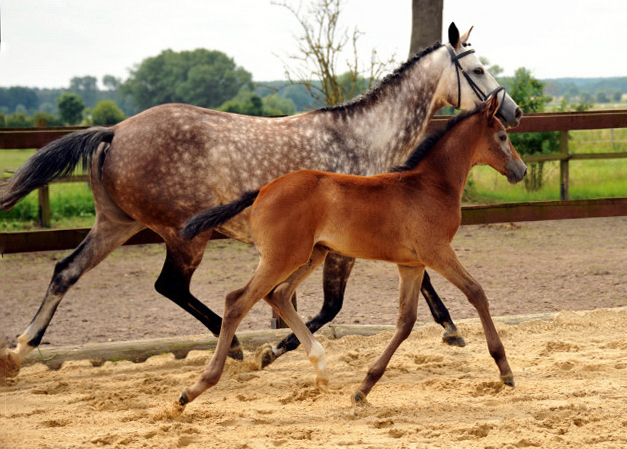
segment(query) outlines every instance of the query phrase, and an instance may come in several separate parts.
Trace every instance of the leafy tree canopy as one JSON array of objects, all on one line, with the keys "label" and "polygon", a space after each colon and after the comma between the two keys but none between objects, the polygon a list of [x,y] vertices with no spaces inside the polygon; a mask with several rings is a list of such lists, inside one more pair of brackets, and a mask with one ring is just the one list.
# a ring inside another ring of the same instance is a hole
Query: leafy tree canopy
[{"label": "leafy tree canopy", "polygon": [[101,100],[94,108],[91,112],[92,120],[94,125],[111,126],[116,124],[122,121],[126,118],[123,112],[119,109],[114,101],[110,100]]},{"label": "leafy tree canopy", "polygon": [[233,59],[219,51],[211,51],[204,49],[198,49],[191,51],[175,52],[167,49],[157,56],[146,59],[133,69],[129,78],[120,86],[123,93],[131,96],[134,104],[141,109],[146,109],[160,104],[180,102],[210,108],[216,108],[235,96],[243,86],[252,88],[252,75],[244,69],[236,65]]},{"label": "leafy tree canopy", "polygon": [[82,119],[82,113],[85,107],[81,97],[73,93],[62,93],[57,100],[57,105],[61,122],[67,125],[74,125],[80,123]]},{"label": "leafy tree canopy", "polygon": [[257,116],[267,116],[290,115],[295,113],[295,107],[292,101],[279,95],[270,95],[262,99],[259,95],[245,88],[243,88],[234,98],[225,102],[219,109],[222,111]]}]

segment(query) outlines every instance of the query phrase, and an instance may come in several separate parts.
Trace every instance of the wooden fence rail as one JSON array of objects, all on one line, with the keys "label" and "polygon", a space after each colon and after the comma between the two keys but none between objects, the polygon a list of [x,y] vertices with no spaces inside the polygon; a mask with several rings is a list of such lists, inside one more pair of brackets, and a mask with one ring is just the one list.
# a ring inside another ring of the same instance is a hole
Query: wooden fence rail
[{"label": "wooden fence rail", "polygon": [[[627,198],[602,199],[517,203],[482,206],[466,206],[462,208],[462,225],[468,225],[517,222],[602,217],[627,216]],[[0,233],[0,254],[54,250],[64,250],[76,248],[89,232],[89,227],[79,229],[45,230]],[[129,245],[138,244],[161,243],[162,239],[156,234],[149,230],[144,230],[133,237],[125,244]],[[214,231],[213,239],[222,239],[226,237]]]},{"label": "wooden fence rail", "polygon": [[[560,174],[561,200],[569,200],[569,160],[580,160],[627,158],[627,152],[579,154],[571,154],[568,145],[568,132],[574,130],[627,128],[627,110],[599,111],[525,114],[519,127],[508,131],[512,133],[529,132],[560,131],[560,152],[555,154],[540,155],[523,157],[526,162],[560,161]],[[0,128],[0,150],[7,149],[21,149],[38,148],[64,135],[85,128],[83,127],[66,127],[62,128]],[[40,226],[45,227],[50,227],[50,207],[48,186],[39,190]],[[430,133],[444,125],[449,117],[437,116],[430,121],[429,128]],[[84,175],[62,179],[56,182],[88,182],[88,177]],[[554,207],[548,204],[540,210],[548,210]],[[485,220],[491,219],[486,215]],[[613,207],[611,201],[609,207]],[[527,204],[526,208],[532,207]]]}]

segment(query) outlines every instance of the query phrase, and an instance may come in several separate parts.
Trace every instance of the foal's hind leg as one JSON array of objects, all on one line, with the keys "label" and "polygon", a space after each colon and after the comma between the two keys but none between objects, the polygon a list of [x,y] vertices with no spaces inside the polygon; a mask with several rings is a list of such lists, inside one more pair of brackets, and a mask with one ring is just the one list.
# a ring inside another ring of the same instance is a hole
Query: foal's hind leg
[{"label": "foal's hind leg", "polygon": [[[316,316],[307,322],[307,327],[313,334],[326,324],[334,319],[341,309],[343,304],[344,294],[347,282],[354,265],[355,259],[335,254],[328,254],[324,262],[323,281],[324,297],[324,301],[321,309]],[[296,349],[300,344],[299,340],[294,333],[291,333],[272,349],[272,357],[263,359],[262,368],[266,366],[279,356],[285,353]]]},{"label": "foal's hind leg", "polygon": [[[48,326],[58,306],[66,293],[78,280],[83,274],[93,268],[115,249],[121,245],[133,235],[142,230],[144,226],[136,222],[129,221],[122,223],[100,218],[81,244],[69,255],[56,264],[53,276],[48,288],[47,292],[39,309],[31,323],[18,339],[18,344],[16,349],[0,355],[0,378],[5,376],[10,377],[16,375],[22,362],[30,352],[39,345]],[[4,363],[9,365],[12,369],[3,368]]]},{"label": "foal's hind leg", "polygon": [[184,390],[179,399],[179,404],[183,407],[218,382],[221,376],[232,339],[239,324],[256,302],[268,295],[276,285],[280,283],[296,270],[299,264],[284,260],[278,259],[267,261],[262,257],[255,273],[246,286],[230,293],[226,296],[223,321],[215,351],[209,364],[203,372],[200,379],[190,388]]},{"label": "foal's hind leg", "polygon": [[276,287],[265,299],[279,314],[294,332],[296,338],[302,343],[310,361],[314,366],[316,373],[316,383],[319,389],[326,391],[328,386],[328,377],[326,371],[326,361],[324,351],[322,347],[315,339],[312,333],[299,316],[293,306],[291,299],[293,294],[297,288],[308,276],[312,274],[325,258],[328,251],[319,247],[315,247],[308,263],[302,266],[285,281]]},{"label": "foal's hind leg", "polygon": [[469,301],[475,308],[479,315],[487,341],[489,351],[498,366],[502,381],[507,385],[514,387],[514,377],[507,360],[504,348],[490,315],[488,300],[481,286],[464,268],[459,261],[453,249],[449,245],[443,245],[434,250],[432,254],[423,260],[427,265],[437,271],[465,294]]},{"label": "foal's hind leg", "polygon": [[431,283],[430,277],[425,270],[421,288],[421,291],[426,300],[434,320],[444,328],[444,332],[442,338],[445,343],[452,346],[465,347],[465,342],[459,331],[453,322],[447,309],[444,305],[441,299],[433,287]]},{"label": "foal's hind leg", "polygon": [[377,360],[373,363],[369,369],[365,379],[360,386],[353,394],[351,399],[354,404],[360,404],[366,402],[366,397],[369,393],[374,385],[382,377],[391,358],[399,346],[410,334],[416,321],[417,311],[417,304],[424,271],[424,267],[409,267],[399,265],[400,285],[399,290],[400,302],[396,330],[391,340]]},{"label": "foal's hind leg", "polygon": [[[209,236],[208,234],[190,241],[183,242],[176,236],[172,238],[166,238],[167,256],[161,273],[155,284],[155,288],[158,292],[174,302],[197,319],[211,331],[215,337],[219,335],[222,322],[222,318],[193,296],[190,291],[190,282],[192,276],[202,259]],[[237,337],[234,336],[228,356],[237,360],[243,360],[243,352]]]}]

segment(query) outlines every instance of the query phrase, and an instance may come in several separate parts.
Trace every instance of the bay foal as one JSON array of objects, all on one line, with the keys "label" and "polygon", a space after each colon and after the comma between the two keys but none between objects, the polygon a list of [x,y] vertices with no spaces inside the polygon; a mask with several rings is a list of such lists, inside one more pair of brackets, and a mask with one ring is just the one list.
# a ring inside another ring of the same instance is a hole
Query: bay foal
[{"label": "bay foal", "polygon": [[257,191],[245,193],[240,199],[218,207],[205,210],[188,221],[181,236],[189,239],[234,217],[251,205],[249,224],[261,260],[247,286],[227,294],[222,326],[213,358],[196,384],[182,393],[178,403],[184,405],[218,382],[237,326],[255,303],[264,298],[283,318],[303,345],[315,369],[317,386],[324,390],[328,383],[324,351],[292,306],[290,299],[297,286],[321,264],[329,252],[356,258],[375,259],[397,263],[400,276],[400,304],[396,332],[382,354],[370,368],[366,377],[352,398],[355,403],[362,402],[383,373],[396,349],[409,335],[416,319],[417,303],[425,267],[433,268],[461,290],[478,312],[485,334],[489,350],[497,365],[504,383],[514,387],[514,379],[501,342],[491,318],[485,293],[459,262],[450,244],[461,222],[461,197],[470,169],[476,164],[489,164],[514,184],[524,178],[527,169],[510,142],[503,126],[495,116],[500,104],[495,95],[475,110],[452,118],[442,132],[426,139],[416,148],[403,165],[389,173],[366,177],[302,170],[280,177]]}]

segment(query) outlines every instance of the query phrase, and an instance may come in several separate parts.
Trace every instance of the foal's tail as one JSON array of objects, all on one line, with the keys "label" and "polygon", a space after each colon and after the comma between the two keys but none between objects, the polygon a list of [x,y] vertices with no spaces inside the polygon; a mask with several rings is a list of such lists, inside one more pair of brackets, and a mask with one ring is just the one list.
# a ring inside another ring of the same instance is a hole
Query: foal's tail
[{"label": "foal's tail", "polygon": [[115,132],[111,128],[93,127],[86,130],[79,131],[62,137],[46,145],[29,158],[25,164],[21,166],[9,180],[4,188],[0,193],[0,210],[8,211],[21,199],[33,190],[43,186],[55,179],[71,174],[81,161],[84,170],[88,171],[94,154],[101,142],[111,143]]},{"label": "foal's tail", "polygon": [[203,231],[217,227],[240,213],[253,204],[259,193],[259,189],[255,191],[247,191],[238,199],[228,203],[212,208],[206,209],[186,221],[184,229],[181,232],[181,237],[185,240],[190,240]]}]

